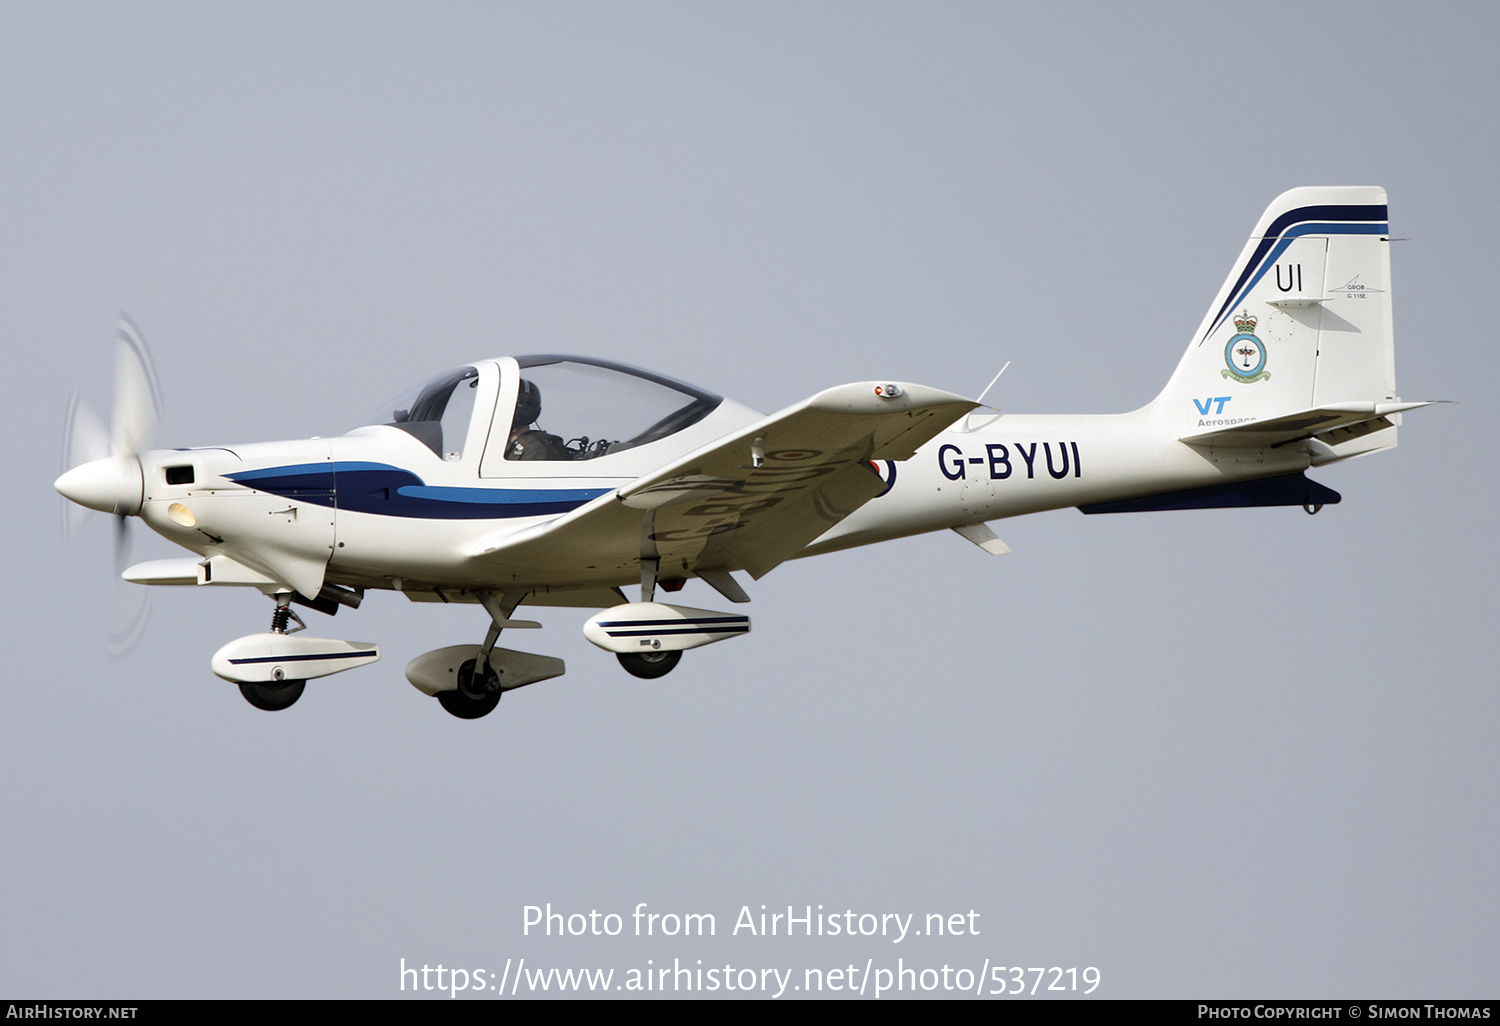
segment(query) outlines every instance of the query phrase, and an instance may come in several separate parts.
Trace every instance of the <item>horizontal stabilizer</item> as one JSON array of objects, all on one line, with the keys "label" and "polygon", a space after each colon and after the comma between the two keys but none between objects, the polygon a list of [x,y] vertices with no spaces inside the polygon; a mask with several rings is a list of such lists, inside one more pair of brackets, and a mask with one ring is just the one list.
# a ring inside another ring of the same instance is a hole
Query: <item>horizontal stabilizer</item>
[{"label": "horizontal stabilizer", "polygon": [[1298,473],[1276,477],[1206,487],[1078,507],[1084,514],[1160,511],[1193,509],[1292,506],[1312,507],[1339,503],[1342,497],[1339,493]]},{"label": "horizontal stabilizer", "polygon": [[1331,404],[1263,420],[1254,420],[1228,427],[1182,436],[1180,440],[1190,445],[1236,446],[1274,446],[1340,431],[1346,434],[1362,434],[1368,431],[1350,431],[1359,426],[1367,426],[1367,430],[1379,430],[1395,426],[1389,416],[1433,404],[1429,402],[1359,402]]}]

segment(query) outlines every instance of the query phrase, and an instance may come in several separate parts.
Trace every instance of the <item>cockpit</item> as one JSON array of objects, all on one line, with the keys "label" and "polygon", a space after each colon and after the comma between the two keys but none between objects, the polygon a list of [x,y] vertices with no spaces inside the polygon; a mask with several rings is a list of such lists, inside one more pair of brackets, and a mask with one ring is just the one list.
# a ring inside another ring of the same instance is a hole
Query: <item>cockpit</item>
[{"label": "cockpit", "polygon": [[486,477],[498,461],[587,462],[669,437],[705,419],[725,402],[721,397],[667,377],[609,361],[576,356],[536,355],[460,367],[406,392],[362,421],[361,426],[387,425],[409,433],[445,462],[462,461],[477,446],[482,446]]},{"label": "cockpit", "polygon": [[662,439],[700,421],[723,402],[721,397],[642,370],[598,360],[558,356],[518,357],[520,376],[505,458],[509,460],[587,460]]},{"label": "cockpit", "polygon": [[461,460],[473,413],[480,375],[478,367],[466,366],[446,373],[404,392],[361,421],[359,426],[387,425],[406,431],[433,451],[435,455],[450,461]]}]

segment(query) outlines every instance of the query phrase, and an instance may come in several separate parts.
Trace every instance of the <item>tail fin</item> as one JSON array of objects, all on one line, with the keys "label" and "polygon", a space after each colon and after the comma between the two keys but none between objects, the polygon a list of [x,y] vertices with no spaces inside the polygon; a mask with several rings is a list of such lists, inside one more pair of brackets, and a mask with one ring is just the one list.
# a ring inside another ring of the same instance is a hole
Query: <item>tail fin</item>
[{"label": "tail fin", "polygon": [[1306,187],[1282,193],[1265,211],[1163,392],[1153,401],[1152,410],[1190,443],[1211,435],[1218,446],[1324,436],[1321,463],[1395,445],[1395,413],[1396,398],[1386,193],[1379,187]]}]

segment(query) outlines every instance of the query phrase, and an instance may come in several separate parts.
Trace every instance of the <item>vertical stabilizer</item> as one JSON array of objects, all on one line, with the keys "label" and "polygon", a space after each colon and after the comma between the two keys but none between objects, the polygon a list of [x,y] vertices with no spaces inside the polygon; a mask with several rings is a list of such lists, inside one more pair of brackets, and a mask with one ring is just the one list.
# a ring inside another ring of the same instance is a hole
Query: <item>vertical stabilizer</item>
[{"label": "vertical stabilizer", "polygon": [[[1152,405],[1153,412],[1184,434],[1266,420],[1337,403],[1395,401],[1395,390],[1386,193],[1379,187],[1306,187],[1280,195],[1263,214],[1165,389]],[[1393,428],[1382,432],[1373,449],[1394,445]]]}]

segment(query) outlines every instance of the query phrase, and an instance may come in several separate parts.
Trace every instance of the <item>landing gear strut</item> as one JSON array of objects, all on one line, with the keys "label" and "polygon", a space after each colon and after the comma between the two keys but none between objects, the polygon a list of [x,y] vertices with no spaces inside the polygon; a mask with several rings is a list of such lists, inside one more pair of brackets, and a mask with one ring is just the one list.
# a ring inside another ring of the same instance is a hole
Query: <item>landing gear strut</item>
[{"label": "landing gear strut", "polygon": [[[277,679],[263,682],[242,682],[237,685],[244,699],[257,709],[267,711],[279,711],[290,707],[301,697],[306,683],[305,679]],[[288,634],[288,622],[294,619],[297,625],[291,632],[305,629],[305,625],[295,611],[290,609],[290,593],[279,593],[275,596],[276,608],[272,615],[271,633],[282,635]]]},{"label": "landing gear strut", "polygon": [[[654,602],[659,562],[657,558],[642,555],[641,560],[641,601],[613,606],[593,615],[584,625],[583,634],[590,643],[616,654],[621,667],[636,678],[653,679],[663,677],[677,666],[683,651],[749,633],[750,621],[747,616]],[[736,602],[748,601],[748,597],[726,570],[699,570],[698,574],[725,597]]]},{"label": "landing gear strut", "polygon": [[210,667],[216,676],[237,685],[246,701],[263,712],[287,709],[301,697],[307,679],[324,677],[377,661],[380,657],[379,647],[372,643],[308,637],[300,633],[305,627],[300,617],[288,606],[293,593],[283,590],[274,595],[275,607],[269,631],[238,638],[221,647],[210,660]]},{"label": "landing gear strut", "polygon": [[[682,654],[680,650],[663,651],[654,650],[641,652],[617,652],[617,659],[622,667],[633,676],[643,679],[657,679],[669,673],[679,662]],[[660,559],[643,554],[640,561],[641,569],[641,605],[654,602],[660,564]]]},{"label": "landing gear strut", "polygon": [[525,596],[525,592],[508,592],[480,591],[475,594],[493,620],[475,659],[463,662],[457,673],[457,688],[437,692],[435,696],[445,710],[456,717],[464,719],[479,719],[495,709],[503,693],[500,676],[491,664],[490,658],[502,630],[508,627],[525,628],[539,628],[540,623],[512,620],[511,615]]}]

